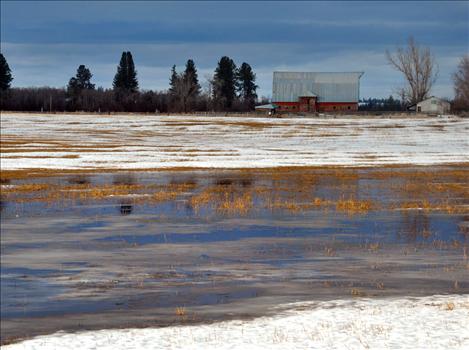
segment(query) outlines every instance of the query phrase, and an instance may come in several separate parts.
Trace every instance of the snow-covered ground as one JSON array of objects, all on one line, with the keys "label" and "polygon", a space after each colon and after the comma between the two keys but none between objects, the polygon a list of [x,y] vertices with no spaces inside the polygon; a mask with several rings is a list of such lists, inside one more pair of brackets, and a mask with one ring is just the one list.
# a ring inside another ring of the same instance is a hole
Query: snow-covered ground
[{"label": "snow-covered ground", "polygon": [[17,114],[1,113],[2,152],[1,165],[3,170],[32,168],[67,169],[93,168],[110,169],[143,169],[177,167],[196,167],[221,168],[336,165],[344,166],[361,166],[391,164],[413,164],[430,165],[435,164],[469,162],[469,120],[455,117],[401,118],[362,118],[358,117],[334,118],[285,118],[277,119],[238,117],[214,117],[118,115],[108,116],[99,115],[33,114]]},{"label": "snow-covered ground", "polygon": [[354,349],[469,349],[469,295],[450,295],[413,298],[385,299],[378,300],[364,299],[355,299],[346,301],[314,302],[288,305],[289,309],[271,317],[263,317],[247,321],[228,321],[203,325],[137,329],[103,330],[68,334],[60,333],[39,337],[16,344],[5,346],[5,350],[30,349],[166,349]]}]

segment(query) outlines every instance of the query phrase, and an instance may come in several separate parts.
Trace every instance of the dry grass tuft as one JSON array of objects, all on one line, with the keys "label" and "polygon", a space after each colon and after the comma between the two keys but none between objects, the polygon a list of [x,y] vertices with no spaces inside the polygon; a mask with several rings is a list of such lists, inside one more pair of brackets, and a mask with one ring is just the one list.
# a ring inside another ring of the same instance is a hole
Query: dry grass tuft
[{"label": "dry grass tuft", "polygon": [[332,286],[332,282],[328,281],[324,281],[323,284],[323,286],[327,288],[331,288]]},{"label": "dry grass tuft", "polygon": [[23,192],[21,193],[28,192],[36,192],[43,191],[51,189],[52,185],[48,184],[37,184],[34,183],[30,184],[22,184],[9,188],[2,189],[2,192],[6,193],[17,192]]},{"label": "dry grass tuft", "polygon": [[179,193],[180,192],[174,191],[167,191],[161,190],[163,191],[159,191],[152,194],[151,199],[152,201],[157,202],[162,202],[174,200],[178,197]]},{"label": "dry grass tuft", "polygon": [[240,195],[225,193],[224,198],[217,206],[216,210],[223,213],[232,214],[237,214],[244,215],[248,213],[252,209],[253,205],[253,199],[251,193],[244,193]]},{"label": "dry grass tuft", "polygon": [[91,198],[96,199],[101,199],[105,197],[113,196],[117,196],[128,195],[137,191],[138,190],[142,189],[143,185],[104,185],[106,186],[92,187],[87,192]]},{"label": "dry grass tuft", "polygon": [[447,302],[445,306],[446,307],[445,309],[449,311],[451,311],[455,309],[455,304],[452,302]]},{"label": "dry grass tuft", "polygon": [[343,198],[336,202],[336,210],[340,212],[345,212],[351,214],[359,213],[362,214],[369,212],[373,207],[371,201],[359,200],[353,198],[347,199],[343,199]]},{"label": "dry grass tuft", "polygon": [[380,290],[384,290],[385,288],[384,283],[382,282],[377,282],[376,284],[376,288]]},{"label": "dry grass tuft", "polygon": [[199,212],[201,208],[208,205],[216,200],[216,196],[212,188],[208,188],[197,194],[192,196],[189,200],[189,203],[191,206],[195,211],[195,212]]},{"label": "dry grass tuft", "polygon": [[328,203],[324,200],[318,197],[315,197],[313,201],[313,205],[317,207],[320,207]]},{"label": "dry grass tuft", "polygon": [[366,293],[365,293],[357,288],[352,288],[351,291],[351,295],[355,297],[362,297],[366,296]]},{"label": "dry grass tuft", "polygon": [[186,309],[183,305],[182,307],[176,307],[175,312],[176,316],[183,317],[187,316],[186,315]]},{"label": "dry grass tuft", "polygon": [[325,255],[329,257],[333,257],[336,256],[336,253],[334,249],[329,247],[325,247],[324,252],[325,250]]},{"label": "dry grass tuft", "polygon": [[369,243],[368,246],[368,250],[375,252],[378,251],[381,247],[380,243]]}]

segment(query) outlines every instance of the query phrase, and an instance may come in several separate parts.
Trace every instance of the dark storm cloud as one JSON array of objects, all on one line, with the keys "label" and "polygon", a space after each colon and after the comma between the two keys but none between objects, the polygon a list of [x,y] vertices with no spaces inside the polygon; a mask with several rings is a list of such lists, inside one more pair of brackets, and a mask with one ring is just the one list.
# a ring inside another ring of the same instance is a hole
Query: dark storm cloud
[{"label": "dark storm cloud", "polygon": [[257,73],[262,94],[270,94],[271,74],[273,69],[318,70],[364,70],[362,96],[387,96],[401,78],[386,65],[384,51],[404,42],[411,34],[421,43],[430,46],[436,55],[440,66],[440,77],[436,91],[448,97],[452,94],[450,77],[459,57],[468,51],[468,2],[334,2],[330,3],[312,2],[132,2],[2,2],[1,48],[15,72],[15,86],[40,85],[63,86],[79,64],[83,63],[91,67],[98,85],[109,86],[121,51],[129,48],[134,54],[142,87],[161,89],[167,88],[169,69],[172,64],[182,65],[187,58],[194,58],[202,75],[212,72],[220,55],[230,55],[239,63],[246,61],[252,64]]}]

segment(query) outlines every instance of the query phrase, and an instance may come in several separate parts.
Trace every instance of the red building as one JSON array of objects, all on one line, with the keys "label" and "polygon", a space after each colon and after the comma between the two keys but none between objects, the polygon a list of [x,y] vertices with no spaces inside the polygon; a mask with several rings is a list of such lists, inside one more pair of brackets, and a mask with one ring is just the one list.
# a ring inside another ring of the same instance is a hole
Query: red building
[{"label": "red building", "polygon": [[337,72],[333,73],[317,72],[274,72],[273,81],[273,94],[272,103],[277,106],[277,111],[282,112],[315,112],[354,111],[358,111],[359,91],[359,80],[364,72]]}]

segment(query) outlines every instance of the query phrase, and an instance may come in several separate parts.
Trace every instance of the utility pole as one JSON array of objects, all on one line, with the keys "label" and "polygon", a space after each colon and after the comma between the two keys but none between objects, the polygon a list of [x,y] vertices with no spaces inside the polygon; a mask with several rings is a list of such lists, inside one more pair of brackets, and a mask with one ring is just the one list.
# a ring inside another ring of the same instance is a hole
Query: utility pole
[{"label": "utility pole", "polygon": [[50,102],[49,100],[50,104],[50,114],[52,111],[52,97],[50,94]]}]

